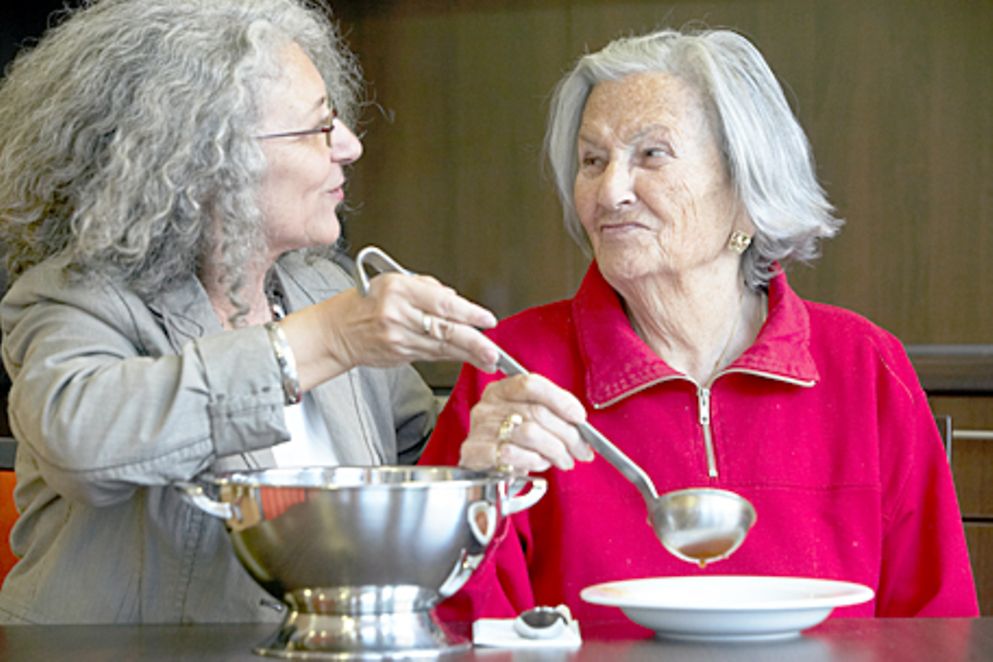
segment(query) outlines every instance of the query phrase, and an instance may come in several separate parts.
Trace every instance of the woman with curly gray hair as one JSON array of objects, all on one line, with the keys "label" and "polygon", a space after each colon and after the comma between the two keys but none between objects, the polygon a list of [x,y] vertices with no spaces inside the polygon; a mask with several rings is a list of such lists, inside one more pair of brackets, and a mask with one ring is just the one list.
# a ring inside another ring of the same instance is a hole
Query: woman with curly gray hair
[{"label": "woman with curly gray hair", "polygon": [[876,600],[841,612],[850,615],[975,616],[977,605],[958,507],[944,451],[924,394],[899,340],[854,313],[800,299],[790,288],[781,265],[816,256],[818,240],[834,235],[840,225],[817,182],[808,143],[769,67],[749,40],[728,30],[688,32],[666,30],[620,40],[581,58],[559,85],[552,102],[546,145],[568,230],[594,258],[575,298],[530,310],[503,321],[489,334],[533,373],[502,380],[465,368],[421,460],[480,468],[503,464],[526,470],[547,471],[548,492],[539,506],[516,516],[495,557],[444,609],[460,620],[485,615],[509,616],[534,604],[566,604],[580,618],[609,624],[615,636],[646,634],[614,609],[592,606],[579,598],[582,587],[617,579],[709,574],[666,553],[659,544],[638,494],[610,465],[593,459],[571,424],[588,419],[649,474],[660,493],[697,486],[731,489],[753,502],[758,521],[740,549],[718,565],[722,574],[807,576],[856,581],[874,589]]},{"label": "woman with curly gray hair", "polygon": [[492,371],[497,351],[474,327],[493,326],[493,315],[430,278],[391,274],[373,279],[369,295],[361,297],[333,256],[342,229],[337,214],[344,197],[345,168],[361,156],[362,146],[351,130],[360,100],[361,74],[323,8],[298,0],[100,0],[70,14],[14,62],[0,88],[0,229],[11,286],[0,306],[4,364],[13,379],[8,412],[18,442],[16,500],[21,515],[10,538],[19,560],[0,592],[0,622],[164,622],[277,620],[279,607],[239,567],[221,522],[192,510],[168,485],[209,470],[324,464],[376,464],[414,461],[435,421],[434,397],[407,363],[414,359],[458,359]]}]

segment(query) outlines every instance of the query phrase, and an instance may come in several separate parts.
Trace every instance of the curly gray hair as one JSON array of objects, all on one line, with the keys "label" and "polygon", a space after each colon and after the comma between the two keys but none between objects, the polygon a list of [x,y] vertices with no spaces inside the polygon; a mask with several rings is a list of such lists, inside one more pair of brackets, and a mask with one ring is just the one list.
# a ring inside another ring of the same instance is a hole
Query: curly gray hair
[{"label": "curly gray hair", "polygon": [[563,210],[565,226],[573,238],[589,254],[589,242],[578,219],[573,200],[573,188],[578,167],[577,138],[585,103],[596,83],[642,72],[662,72],[675,75],[695,86],[704,95],[730,177],[744,206],[758,231],[742,260],[743,280],[754,289],[764,288],[772,276],[771,264],[793,260],[808,261],[818,256],[818,240],[834,236],[841,225],[816,178],[809,144],[775,77],[759,52],[746,38],[728,30],[679,31],[668,29],[644,35],[617,39],[598,52],[583,56],[557,85],[551,104],[545,148]]},{"label": "curly gray hair", "polygon": [[363,83],[355,57],[346,49],[325,5],[305,0],[101,0],[70,13],[33,48],[18,55],[0,86],[0,241],[5,245],[5,263],[11,280],[48,256],[65,254],[74,273],[100,272],[126,282],[142,296],[151,296],[196,272],[202,260],[216,250],[228,298],[241,310],[239,293],[247,266],[262,255],[265,244],[264,227],[257,194],[266,163],[256,138],[261,121],[260,93],[279,73],[279,55],[291,41],[300,45],[322,73],[330,99],[345,123],[355,122]]}]

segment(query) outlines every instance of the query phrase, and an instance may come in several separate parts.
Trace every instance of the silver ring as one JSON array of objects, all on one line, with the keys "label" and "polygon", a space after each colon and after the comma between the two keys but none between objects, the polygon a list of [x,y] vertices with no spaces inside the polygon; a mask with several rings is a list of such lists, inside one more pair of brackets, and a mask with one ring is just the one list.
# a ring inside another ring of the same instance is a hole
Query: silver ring
[{"label": "silver ring", "polygon": [[424,335],[432,335],[434,320],[432,316],[426,312],[422,312],[422,318],[421,323],[422,331]]}]

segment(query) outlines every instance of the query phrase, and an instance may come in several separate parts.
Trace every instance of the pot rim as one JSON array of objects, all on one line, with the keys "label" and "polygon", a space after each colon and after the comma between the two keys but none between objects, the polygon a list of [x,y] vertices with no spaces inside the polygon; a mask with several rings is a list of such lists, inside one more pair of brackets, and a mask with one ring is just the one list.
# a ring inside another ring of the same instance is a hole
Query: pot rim
[{"label": "pot rim", "polygon": [[[486,471],[474,470],[456,466],[436,465],[337,465],[331,466],[308,465],[296,467],[277,467],[261,469],[237,470],[220,473],[205,473],[196,478],[197,482],[219,487],[229,486],[255,488],[322,490],[380,489],[387,490],[436,489],[444,487],[450,489],[510,482],[520,477],[492,470]],[[422,474],[417,478],[410,477],[402,480],[377,480],[376,475],[395,475],[413,471]],[[303,483],[288,479],[302,474],[314,479]],[[340,473],[342,480],[315,480]],[[439,474],[434,479],[429,476],[433,473]],[[284,476],[289,478],[285,481],[277,480]],[[444,473],[453,474],[447,477]]]}]

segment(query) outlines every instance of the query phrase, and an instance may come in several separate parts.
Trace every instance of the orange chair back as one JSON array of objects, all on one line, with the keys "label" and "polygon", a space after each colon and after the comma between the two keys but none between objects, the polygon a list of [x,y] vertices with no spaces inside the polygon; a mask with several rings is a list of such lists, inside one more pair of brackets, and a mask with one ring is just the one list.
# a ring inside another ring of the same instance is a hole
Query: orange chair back
[{"label": "orange chair back", "polygon": [[18,559],[11,551],[9,543],[10,530],[18,517],[18,513],[14,505],[13,492],[16,480],[14,471],[0,471],[0,583]]}]

